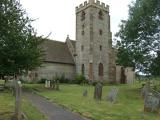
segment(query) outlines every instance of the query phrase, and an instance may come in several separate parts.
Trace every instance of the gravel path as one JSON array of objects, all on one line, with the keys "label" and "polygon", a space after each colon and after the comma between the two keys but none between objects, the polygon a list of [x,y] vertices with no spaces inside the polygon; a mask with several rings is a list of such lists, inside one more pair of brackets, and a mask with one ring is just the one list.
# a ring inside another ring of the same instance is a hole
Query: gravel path
[{"label": "gravel path", "polygon": [[36,94],[31,93],[29,92],[25,92],[24,94],[29,100],[32,104],[34,106],[38,108],[48,119],[49,120],[87,120],[87,119],[79,115],[80,114],[72,113],[72,112],[61,107],[54,103],[52,103],[48,101],[44,98]]}]

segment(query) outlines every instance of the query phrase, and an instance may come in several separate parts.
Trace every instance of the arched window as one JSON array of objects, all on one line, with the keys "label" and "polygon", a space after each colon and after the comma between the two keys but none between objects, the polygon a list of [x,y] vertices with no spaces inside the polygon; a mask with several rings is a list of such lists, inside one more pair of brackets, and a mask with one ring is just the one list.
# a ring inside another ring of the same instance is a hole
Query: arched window
[{"label": "arched window", "polygon": [[85,13],[86,12],[82,11],[81,16],[81,21],[85,20]]},{"label": "arched window", "polygon": [[84,64],[82,64],[82,68],[81,69],[82,75],[84,75],[85,68]]},{"label": "arched window", "polygon": [[98,14],[99,19],[103,20],[103,13],[101,9]]},{"label": "arched window", "polygon": [[100,45],[100,51],[102,51],[102,45]]},{"label": "arched window", "polygon": [[99,65],[99,76],[103,76],[103,64],[101,62]]},{"label": "arched window", "polygon": [[103,33],[104,32],[100,29],[99,31],[99,35],[102,35]]}]

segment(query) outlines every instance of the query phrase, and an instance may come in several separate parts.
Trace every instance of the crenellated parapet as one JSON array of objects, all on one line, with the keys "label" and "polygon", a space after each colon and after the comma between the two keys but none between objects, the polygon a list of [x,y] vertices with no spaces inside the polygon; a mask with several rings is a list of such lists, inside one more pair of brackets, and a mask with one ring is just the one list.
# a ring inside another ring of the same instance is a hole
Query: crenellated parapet
[{"label": "crenellated parapet", "polygon": [[101,2],[98,0],[94,1],[96,0],[88,0],[90,1],[85,1],[84,3],[79,5],[79,6],[76,7],[76,13],[81,11],[89,7],[90,6],[94,6],[104,10],[105,11],[109,12],[109,5],[104,4],[106,3]]}]

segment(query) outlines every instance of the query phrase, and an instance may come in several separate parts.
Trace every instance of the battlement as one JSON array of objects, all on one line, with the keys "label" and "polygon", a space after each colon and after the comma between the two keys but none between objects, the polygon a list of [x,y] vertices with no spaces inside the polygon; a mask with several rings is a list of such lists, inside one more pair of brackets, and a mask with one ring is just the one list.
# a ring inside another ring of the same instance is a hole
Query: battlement
[{"label": "battlement", "polygon": [[100,0],[96,0],[96,3],[95,0],[88,0],[90,1],[85,1],[84,3],[79,5],[79,6],[76,7],[76,12],[78,12],[82,10],[91,5],[102,8],[104,10],[108,12],[109,12],[109,6],[104,3],[99,1]]}]

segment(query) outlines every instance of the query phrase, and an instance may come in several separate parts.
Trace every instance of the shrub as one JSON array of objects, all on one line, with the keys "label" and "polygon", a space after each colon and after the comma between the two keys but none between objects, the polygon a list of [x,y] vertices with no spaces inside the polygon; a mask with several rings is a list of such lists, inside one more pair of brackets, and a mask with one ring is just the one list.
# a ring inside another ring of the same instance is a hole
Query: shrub
[{"label": "shrub", "polygon": [[44,84],[47,79],[46,78],[42,78],[36,83]]},{"label": "shrub", "polygon": [[88,82],[85,77],[84,75],[76,75],[75,82],[77,84],[87,84]]}]

